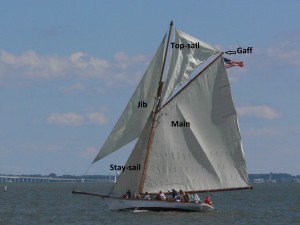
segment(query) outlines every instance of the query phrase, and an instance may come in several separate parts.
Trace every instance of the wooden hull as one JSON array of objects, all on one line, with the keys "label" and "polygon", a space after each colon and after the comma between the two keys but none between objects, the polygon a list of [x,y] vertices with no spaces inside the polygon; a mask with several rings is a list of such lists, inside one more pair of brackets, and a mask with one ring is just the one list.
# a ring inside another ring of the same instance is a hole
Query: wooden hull
[{"label": "wooden hull", "polygon": [[214,207],[210,205],[203,203],[190,203],[171,201],[146,200],[142,199],[134,199],[114,198],[106,198],[106,200],[108,204],[110,210],[136,210],[134,209],[141,210],[162,211],[175,211],[196,212],[204,212],[213,211]]}]

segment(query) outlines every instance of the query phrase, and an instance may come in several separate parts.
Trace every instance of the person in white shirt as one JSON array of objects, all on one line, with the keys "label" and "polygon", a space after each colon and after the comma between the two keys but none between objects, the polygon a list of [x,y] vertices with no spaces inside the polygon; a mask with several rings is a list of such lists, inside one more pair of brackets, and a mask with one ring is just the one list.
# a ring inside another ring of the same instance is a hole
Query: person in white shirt
[{"label": "person in white shirt", "polygon": [[160,191],[157,199],[160,200],[166,200],[166,198],[163,192],[161,191]]}]

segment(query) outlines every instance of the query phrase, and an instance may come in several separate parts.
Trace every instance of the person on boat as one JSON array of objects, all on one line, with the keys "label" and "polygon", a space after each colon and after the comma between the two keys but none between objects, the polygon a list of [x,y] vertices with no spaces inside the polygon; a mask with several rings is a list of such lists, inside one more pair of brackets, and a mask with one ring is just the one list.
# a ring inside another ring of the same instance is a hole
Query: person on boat
[{"label": "person on boat", "polygon": [[145,199],[150,200],[151,198],[149,194],[148,193],[147,191],[143,197],[143,199]]},{"label": "person on boat", "polygon": [[205,201],[203,201],[207,204],[212,205],[213,204],[210,196],[206,196]]},{"label": "person on boat", "polygon": [[192,195],[191,196],[191,202],[196,203],[201,203],[201,201],[200,197],[196,194]]},{"label": "person on boat", "polygon": [[172,193],[172,198],[175,200],[177,200],[178,196],[178,194],[176,190],[174,189],[172,189],[171,195]]},{"label": "person on boat", "polygon": [[183,201],[186,202],[190,202],[190,195],[188,193],[184,192],[183,195]]},{"label": "person on boat", "polygon": [[140,199],[141,198],[141,194],[137,193],[139,194],[135,194],[134,197],[135,198],[139,198]]},{"label": "person on boat", "polygon": [[163,192],[161,191],[160,191],[156,198],[158,200],[166,200],[166,198]]},{"label": "person on boat", "polygon": [[131,192],[129,188],[125,195],[127,198],[131,198]]},{"label": "person on boat", "polygon": [[182,190],[180,190],[179,193],[178,198],[182,201],[184,201],[184,194]]}]

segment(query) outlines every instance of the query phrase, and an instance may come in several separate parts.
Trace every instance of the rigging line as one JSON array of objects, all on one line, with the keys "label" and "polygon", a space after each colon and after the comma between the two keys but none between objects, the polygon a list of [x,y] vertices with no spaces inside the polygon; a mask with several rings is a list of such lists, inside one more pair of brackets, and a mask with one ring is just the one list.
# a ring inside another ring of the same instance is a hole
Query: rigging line
[{"label": "rigging line", "polygon": [[[88,167],[84,173],[81,177],[81,180],[84,180],[84,176],[86,176],[86,175],[93,164],[93,162],[92,162],[89,167]],[[75,192],[76,188],[77,190],[78,184],[77,182],[74,186],[72,193]]]}]

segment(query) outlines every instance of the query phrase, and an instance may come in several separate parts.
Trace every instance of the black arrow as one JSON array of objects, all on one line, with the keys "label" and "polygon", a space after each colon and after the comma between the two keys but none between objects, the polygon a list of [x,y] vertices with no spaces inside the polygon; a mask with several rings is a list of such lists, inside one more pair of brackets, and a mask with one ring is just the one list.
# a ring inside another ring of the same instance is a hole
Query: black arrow
[{"label": "black arrow", "polygon": [[232,54],[236,54],[236,51],[228,50],[230,51],[226,51],[225,53],[231,55]]}]

